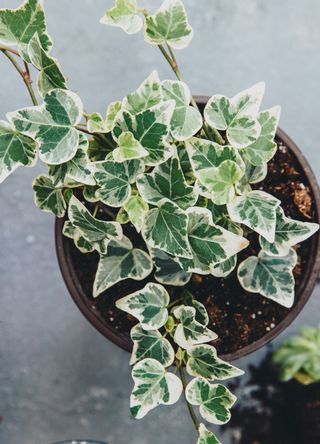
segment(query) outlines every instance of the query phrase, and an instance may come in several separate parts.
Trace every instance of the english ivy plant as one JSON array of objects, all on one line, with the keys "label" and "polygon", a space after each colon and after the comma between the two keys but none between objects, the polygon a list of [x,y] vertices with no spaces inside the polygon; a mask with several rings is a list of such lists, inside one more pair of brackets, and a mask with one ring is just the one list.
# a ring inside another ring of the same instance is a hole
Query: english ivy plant
[{"label": "english ivy plant", "polygon": [[[140,321],[132,330],[133,352],[131,359],[134,388],[131,398],[131,410],[134,417],[140,418],[160,404],[174,404],[184,391],[198,434],[198,444],[219,444],[215,435],[199,422],[193,409],[197,406],[203,419],[216,425],[228,422],[235,397],[220,381],[240,375],[241,371],[218,357],[213,343],[218,337],[210,328],[206,308],[185,290],[181,301],[176,298],[175,287],[184,287],[190,280],[193,273],[225,278],[237,269],[240,284],[250,293],[257,293],[289,308],[294,304],[294,285],[293,270],[297,261],[295,246],[316,232],[319,225],[288,219],[277,198],[256,188],[267,175],[267,165],[277,150],[275,137],[280,115],[280,107],[259,111],[266,85],[259,83],[230,98],[220,94],[212,95],[202,113],[181,74],[174,52],[184,48],[192,41],[193,31],[181,0],[165,0],[157,11],[150,13],[134,0],[117,0],[101,19],[101,23],[121,28],[129,35],[143,30],[145,42],[158,47],[172,68],[177,79],[161,80],[154,70],[141,85],[122,100],[109,104],[104,115],[97,112],[86,113],[80,97],[69,89],[67,78],[55,57],[51,54],[52,42],[47,30],[42,0],[26,0],[19,9],[0,9],[0,49],[20,74],[28,90],[33,105],[8,113],[5,120],[0,121],[0,183],[20,166],[32,167],[39,158],[47,167],[47,172],[34,180],[35,203],[41,209],[65,220],[63,234],[74,241],[77,248],[84,254],[96,252],[100,258],[93,288],[93,297],[107,297],[106,291],[119,282],[128,279],[140,281],[150,277],[150,281],[144,288],[119,300],[116,305]],[[245,259],[237,268],[238,254],[249,245],[248,235],[253,233],[261,244],[261,251]],[[30,64],[38,71],[35,93],[30,75]],[[180,378],[170,369],[173,365],[179,369]],[[191,378],[187,382],[185,370]],[[173,298],[170,302],[168,287]]]}]

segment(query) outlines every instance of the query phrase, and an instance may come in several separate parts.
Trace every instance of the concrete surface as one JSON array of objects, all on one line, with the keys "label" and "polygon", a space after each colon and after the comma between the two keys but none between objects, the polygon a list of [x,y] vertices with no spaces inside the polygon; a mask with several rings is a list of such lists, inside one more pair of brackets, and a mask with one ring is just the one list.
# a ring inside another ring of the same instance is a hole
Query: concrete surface
[{"label": "concrete surface", "polygon": [[[31,186],[32,178],[42,170],[40,165],[33,169],[20,169],[0,187],[0,294],[0,413],[2,420],[0,427],[0,444],[43,444],[76,437],[83,437],[106,441],[111,444],[147,444],[195,443],[195,435],[183,401],[172,407],[157,409],[139,423],[129,417],[128,401],[131,385],[127,354],[109,343],[87,323],[71,300],[62,281],[56,260],[53,238],[53,218],[34,208]],[[245,0],[184,0],[195,31],[195,38],[188,49],[178,54],[184,76],[195,94],[223,93],[232,95],[260,80],[267,81],[265,106],[281,104],[283,109],[281,125],[301,147],[319,178],[320,172],[319,146],[320,134],[319,116],[320,42],[319,14],[320,6],[319,0]],[[54,52],[70,80],[70,88],[79,92],[88,111],[104,111],[109,101],[121,98],[137,86],[155,67],[163,77],[172,75],[156,48],[144,43],[141,35],[127,36],[119,30],[100,25],[97,20],[112,2],[107,0],[46,0],[49,30],[55,42]],[[30,104],[21,80],[4,59],[0,57],[0,119],[8,112]],[[318,286],[312,299],[299,318],[278,340],[295,331],[302,324],[319,322],[320,290]],[[258,362],[264,354],[264,349],[238,363],[242,367]],[[0,7],[14,7],[21,3],[16,0],[0,0]],[[159,1],[150,0],[147,4],[159,5]]]}]

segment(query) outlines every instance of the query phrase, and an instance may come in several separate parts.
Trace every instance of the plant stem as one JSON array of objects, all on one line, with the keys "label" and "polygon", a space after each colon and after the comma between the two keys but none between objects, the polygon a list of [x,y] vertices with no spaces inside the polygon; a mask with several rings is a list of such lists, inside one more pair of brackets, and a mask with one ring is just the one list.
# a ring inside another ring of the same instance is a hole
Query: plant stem
[{"label": "plant stem", "polygon": [[[200,423],[196,415],[192,405],[187,401],[186,397],[185,397],[188,409],[192,420],[197,431],[198,432],[199,431]],[[179,371],[180,375],[184,390],[185,391],[187,384],[184,369],[181,365],[179,368]]]},{"label": "plant stem", "polygon": [[18,72],[22,78],[28,90],[31,99],[34,106],[38,106],[38,102],[31,84],[30,75],[28,67],[28,66],[25,62],[25,70],[23,70],[15,59],[11,54],[11,53],[16,54],[15,50],[3,49],[1,46],[1,51],[9,60]]},{"label": "plant stem", "polygon": [[85,128],[79,125],[76,125],[75,128],[79,131],[85,133],[89,135],[94,135],[94,133],[92,133]]}]

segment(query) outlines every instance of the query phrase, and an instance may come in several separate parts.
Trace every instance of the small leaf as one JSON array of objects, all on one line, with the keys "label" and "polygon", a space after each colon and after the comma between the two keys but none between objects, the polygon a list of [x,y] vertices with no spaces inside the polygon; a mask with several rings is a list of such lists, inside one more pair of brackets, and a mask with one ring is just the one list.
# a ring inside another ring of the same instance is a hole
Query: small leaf
[{"label": "small leaf", "polygon": [[157,205],[162,199],[166,198],[173,202],[183,209],[187,208],[195,204],[198,197],[191,186],[188,186],[185,180],[179,161],[178,157],[171,157],[166,161],[155,167],[153,171],[149,174],[144,174],[137,177],[137,186],[142,198],[151,204]]},{"label": "small leaf", "polygon": [[128,215],[129,219],[136,229],[139,234],[144,223],[145,218],[149,210],[148,204],[138,195],[133,195],[124,203],[123,208]]},{"label": "small leaf", "polygon": [[196,312],[195,316],[195,320],[201,324],[201,325],[206,326],[209,324],[209,317],[206,309],[204,305],[197,300],[193,298],[192,294],[187,291],[185,291],[183,299],[184,305],[190,306],[195,308]]},{"label": "small leaf", "polygon": [[195,345],[213,341],[218,337],[214,332],[210,330],[205,326],[199,323],[195,318],[196,314],[196,310],[194,307],[186,306],[180,306],[175,308],[173,312],[174,316],[181,322],[177,327],[175,332],[174,339],[175,343],[180,347],[184,349],[189,349]]},{"label": "small leaf", "polygon": [[35,202],[36,206],[46,212],[50,212],[59,217],[63,217],[65,213],[66,208],[66,204],[64,199],[63,194],[61,189],[55,187],[50,177],[46,175],[41,175],[36,178],[33,182],[33,189],[35,193]]},{"label": "small leaf", "polygon": [[139,159],[148,156],[148,152],[134,137],[131,132],[123,132],[118,139],[118,148],[113,151],[113,157],[116,162],[121,162],[134,159]]},{"label": "small leaf", "polygon": [[74,243],[77,248],[84,254],[93,252],[96,249],[91,244],[82,237],[79,231],[76,227],[74,227],[70,221],[66,221],[64,224],[62,233],[67,237],[74,240]]},{"label": "small leaf", "polygon": [[138,14],[138,8],[136,0],[116,0],[114,8],[109,9],[101,19],[100,23],[113,26],[119,27],[123,29],[127,34],[132,34],[136,33],[140,31],[143,25],[142,19]]},{"label": "small leaf", "polygon": [[258,293],[280,304],[287,308],[292,308],[294,301],[294,289],[295,285],[293,271],[297,261],[297,255],[292,248],[287,255],[283,257],[274,256],[270,256],[263,251],[260,252],[258,256],[252,256],[248,258],[239,265],[238,272],[238,276],[240,283],[245,290],[254,293]]},{"label": "small leaf", "polygon": [[240,150],[241,156],[245,165],[245,173],[235,187],[238,194],[245,194],[252,191],[251,184],[255,184],[260,182],[264,180],[268,173],[268,166],[266,162],[258,166],[255,166],[250,163],[245,149],[242,150]]},{"label": "small leaf", "polygon": [[153,267],[151,259],[147,253],[139,249],[134,248],[129,238],[123,237],[121,241],[111,240],[108,246],[108,251],[106,256],[102,255],[100,259],[97,272],[94,283],[93,296],[96,297],[104,291],[111,287],[118,282],[125,279],[143,280],[145,278],[151,273]]},{"label": "small leaf", "polygon": [[28,137],[21,134],[10,126],[11,125],[4,121],[0,121],[0,184],[15,170],[20,166],[32,166],[35,164],[37,155],[37,147],[36,142]]},{"label": "small leaf", "polygon": [[79,143],[79,132],[73,127],[80,122],[83,111],[83,106],[79,97],[73,92],[60,89],[55,89],[45,96],[43,105],[18,110],[7,115],[8,119],[14,126],[16,130],[36,140],[40,146],[40,157],[43,162],[54,165],[66,162],[73,158],[77,151]]},{"label": "small leaf", "polygon": [[153,71],[150,75],[139,87],[136,91],[129,94],[124,98],[122,106],[123,110],[127,111],[133,115],[140,113],[157,105],[163,100],[162,93],[159,76],[157,71]]},{"label": "small leaf", "polygon": [[216,277],[220,278],[224,278],[233,272],[232,271],[236,268],[237,262],[237,255],[233,255],[235,256],[232,256],[228,259],[220,263],[214,265],[211,269],[211,274]]},{"label": "small leaf", "polygon": [[158,208],[150,210],[146,217],[144,225],[142,229],[142,235],[146,242],[150,247],[157,248],[175,256],[188,257],[192,257],[187,237],[187,231],[188,217],[177,205],[167,199],[164,199],[158,203]]},{"label": "small leaf", "polygon": [[89,140],[89,147],[87,153],[91,162],[97,162],[106,160],[112,154],[109,154],[113,151],[114,147],[114,142],[112,138],[111,133],[107,134],[103,134],[103,137],[99,137],[93,136],[93,138]]},{"label": "small leaf", "polygon": [[98,113],[93,113],[89,115],[87,119],[87,123],[88,131],[92,133],[110,133],[113,129],[114,123],[118,113],[120,112],[122,105],[120,101],[115,101],[110,104],[107,110],[105,119]]},{"label": "small leaf", "polygon": [[229,215],[232,220],[247,226],[258,233],[270,242],[274,242],[276,225],[276,212],[281,202],[273,196],[263,191],[256,190],[247,193],[246,195],[237,197],[227,205]]},{"label": "small leaf", "polygon": [[157,45],[169,44],[173,49],[183,49],[189,44],[193,36],[193,31],[191,27],[188,23],[186,12],[183,3],[179,0],[165,0],[161,6],[155,14],[146,18],[145,25],[145,40],[149,43]]},{"label": "small leaf", "polygon": [[206,429],[207,428],[203,425],[205,424],[200,424],[199,431],[199,438],[197,442],[197,444],[221,444],[221,443],[213,433]]},{"label": "small leaf", "polygon": [[49,56],[42,46],[37,33],[32,37],[29,43],[28,48],[28,54],[32,64],[36,67],[39,71],[37,82],[39,92],[43,97],[51,91],[55,89],[67,89],[66,80],[62,73],[59,65],[56,59]]},{"label": "small leaf", "polygon": [[217,357],[217,353],[215,347],[205,344],[194,347],[188,350],[189,358],[187,364],[187,370],[190,375],[196,377],[202,377],[210,381],[217,380],[224,380],[238,376],[243,375],[243,371],[222,360]]},{"label": "small leaf", "polygon": [[93,246],[96,250],[102,254],[106,254],[108,245],[110,240],[114,239],[118,240],[122,238],[123,234],[120,224],[113,222],[99,220],[92,216],[85,206],[74,196],[73,196],[69,202],[68,215],[72,224],[78,231],[83,238]]},{"label": "small leaf", "polygon": [[185,141],[197,133],[202,128],[203,122],[202,116],[199,110],[190,105],[191,95],[189,88],[183,81],[171,81],[167,80],[162,83],[162,88],[164,100],[174,100],[176,105],[171,121],[171,132],[174,139],[180,141]]},{"label": "small leaf", "polygon": [[135,325],[131,331],[131,338],[133,342],[133,350],[130,362],[131,366],[142,360],[147,358],[156,360],[165,367],[168,367],[172,365],[174,361],[175,355],[173,348],[169,341],[162,336],[158,330],[150,331],[143,330],[140,325]]},{"label": "small leaf", "polygon": [[28,51],[27,46],[36,31],[39,36],[40,42],[43,49],[48,52],[52,46],[52,42],[46,30],[46,24],[42,1],[36,0],[26,0],[18,9],[0,9],[0,43],[9,46],[16,46],[20,54],[25,61],[29,62]]},{"label": "small leaf", "polygon": [[141,324],[141,327],[145,330],[156,330],[164,326],[168,317],[168,312],[167,307],[170,301],[170,297],[165,288],[161,285],[153,283],[148,283],[143,289],[121,299],[116,302],[117,308],[126,312],[138,319]]},{"label": "small leaf", "polygon": [[260,243],[263,250],[268,254],[284,256],[288,254],[291,247],[307,239],[319,230],[319,225],[314,223],[303,222],[291,219],[286,217],[282,208],[278,206],[277,211],[277,215],[275,237],[275,241],[271,244],[262,237],[260,237]]},{"label": "small leaf", "polygon": [[192,405],[196,405],[200,406],[200,413],[202,417],[210,423],[219,425],[227,423],[231,417],[230,410],[237,398],[224,386],[219,384],[215,385],[211,384],[202,378],[194,378],[188,385],[186,389],[186,397],[188,402]]},{"label": "small leaf", "polygon": [[149,411],[162,404],[169,405],[176,403],[179,399],[183,390],[183,387],[180,379],[172,373],[168,373],[164,367],[157,361],[153,359],[144,359],[135,365],[132,372],[132,376],[135,384],[130,401],[131,414],[137,419],[143,418]]},{"label": "small leaf", "polygon": [[151,248],[150,253],[155,266],[156,270],[154,277],[159,283],[167,285],[183,286],[190,281],[192,274],[188,273],[183,270],[175,257],[170,255],[159,249]]}]

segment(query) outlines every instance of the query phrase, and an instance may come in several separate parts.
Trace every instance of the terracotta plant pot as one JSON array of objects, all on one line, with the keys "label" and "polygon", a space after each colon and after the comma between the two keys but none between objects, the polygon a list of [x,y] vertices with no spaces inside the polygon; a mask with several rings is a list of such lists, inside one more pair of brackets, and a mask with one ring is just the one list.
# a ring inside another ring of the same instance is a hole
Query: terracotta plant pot
[{"label": "terracotta plant pot", "polygon": [[[75,248],[71,240],[63,236],[62,231],[64,219],[56,219],[55,234],[57,254],[62,274],[68,289],[73,299],[81,311],[91,324],[107,338],[120,347],[128,351],[132,350],[132,344],[129,336],[129,332],[124,329],[114,326],[112,316],[106,314],[105,308],[98,305],[92,297],[90,289],[83,286],[83,275],[90,272],[82,262],[83,258],[81,253],[75,256]],[[315,286],[320,270],[320,246],[319,233],[308,240],[305,249],[305,263],[296,290],[296,302],[292,309],[287,310],[277,325],[273,325],[271,329],[267,328],[259,338],[239,349],[221,353],[225,359],[231,361],[242,357],[255,351],[272,340],[288,327],[300,312],[308,300]],[[310,166],[297,146],[280,128],[277,133],[278,145],[287,147],[288,153],[299,167],[301,177],[294,179],[303,181],[304,186],[308,188],[312,203],[313,213],[312,220],[318,222],[320,217],[320,194],[318,184]],[[203,108],[209,98],[203,97],[196,97],[199,107]],[[129,293],[121,294],[121,290],[116,289],[114,294],[117,299]],[[145,283],[140,283],[132,291],[142,288]],[[281,311],[281,307],[276,305],[275,309]],[[98,299],[106,297],[102,294]],[[231,310],[230,317],[234,316]],[[252,298],[258,297],[252,294]]]}]

